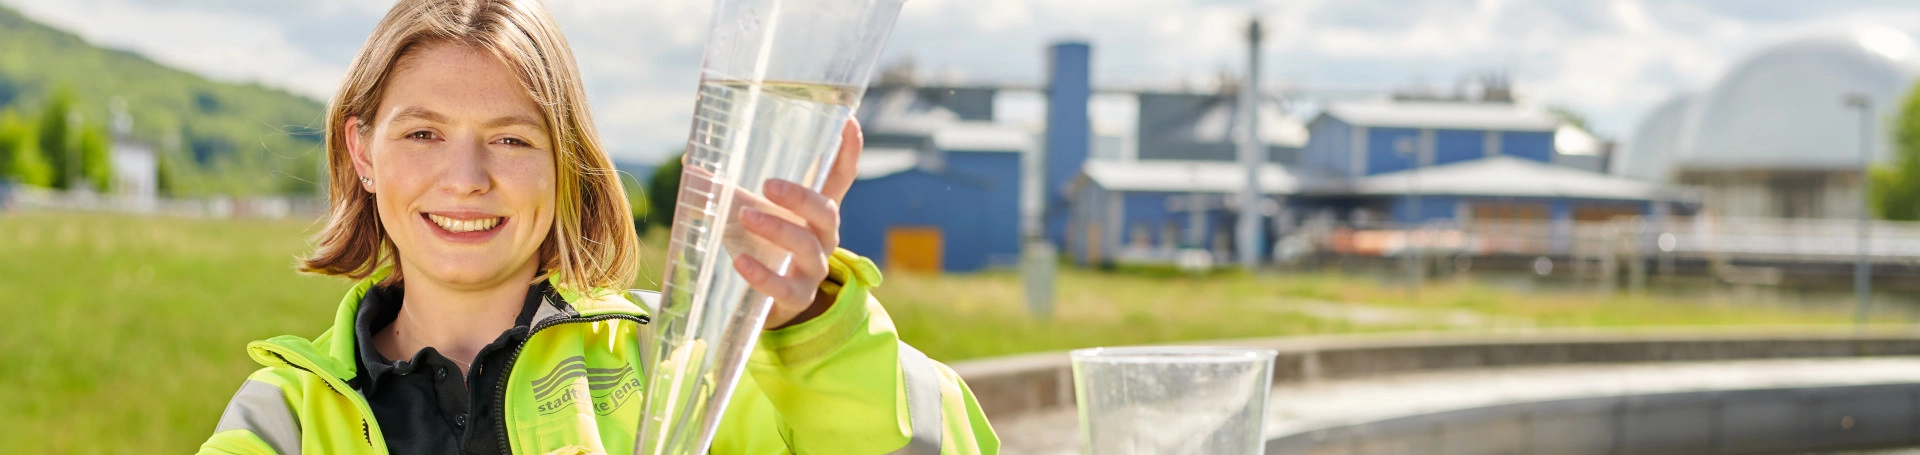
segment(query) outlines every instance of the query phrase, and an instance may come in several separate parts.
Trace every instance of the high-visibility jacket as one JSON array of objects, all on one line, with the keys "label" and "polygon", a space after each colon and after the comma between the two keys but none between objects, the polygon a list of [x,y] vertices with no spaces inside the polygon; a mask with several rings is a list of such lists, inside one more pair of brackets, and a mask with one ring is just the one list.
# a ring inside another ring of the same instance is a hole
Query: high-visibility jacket
[{"label": "high-visibility jacket", "polygon": [[[954,372],[898,341],[890,318],[868,291],[882,280],[871,261],[841,249],[831,257],[831,275],[842,284],[832,307],[814,320],[762,334],[725,412],[711,450],[717,454],[997,454],[999,444],[971,392]],[[631,453],[644,404],[644,353],[653,348],[645,308],[620,292],[577,293],[562,289],[564,305],[543,304],[523,345],[513,352],[497,404],[505,427],[503,445],[516,453]],[[354,320],[361,297],[382,275],[360,281],[343,297],[332,328],[313,340],[286,335],[248,344],[249,356],[266,367],[251,374],[229,404],[201,453],[282,454],[387,453],[381,429],[362,394],[351,386],[357,367]]]}]

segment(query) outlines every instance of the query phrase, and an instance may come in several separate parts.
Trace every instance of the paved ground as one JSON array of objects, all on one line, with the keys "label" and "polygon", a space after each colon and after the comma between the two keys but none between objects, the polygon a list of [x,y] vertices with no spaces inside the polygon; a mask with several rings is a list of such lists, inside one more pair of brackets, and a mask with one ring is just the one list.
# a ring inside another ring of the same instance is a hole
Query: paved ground
[{"label": "paved ground", "polygon": [[[1695,391],[1905,383],[1920,381],[1920,357],[1757,360],[1709,362],[1547,366],[1407,374],[1283,385],[1273,389],[1266,432],[1269,438],[1403,416],[1525,402],[1579,398]],[[994,421],[1006,454],[1062,455],[1079,453],[1077,417],[1072,409]],[[1920,455],[1920,450],[1858,453],[1854,455]]]}]

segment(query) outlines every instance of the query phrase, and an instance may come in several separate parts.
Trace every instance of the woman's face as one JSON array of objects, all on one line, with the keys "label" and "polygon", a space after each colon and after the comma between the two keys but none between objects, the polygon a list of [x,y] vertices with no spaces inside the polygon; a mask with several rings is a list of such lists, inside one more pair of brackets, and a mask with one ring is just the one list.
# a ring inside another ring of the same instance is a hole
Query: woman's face
[{"label": "woman's face", "polygon": [[360,175],[371,178],[380,220],[398,252],[407,282],[425,280],[453,290],[481,290],[509,284],[524,286],[537,268],[539,247],[551,229],[556,203],[555,158],[544,115],[508,67],[484,52],[466,46],[442,44],[418,50],[391,75],[374,119],[365,123],[370,132],[356,131],[355,121],[347,121],[347,138],[364,137],[351,152]]}]

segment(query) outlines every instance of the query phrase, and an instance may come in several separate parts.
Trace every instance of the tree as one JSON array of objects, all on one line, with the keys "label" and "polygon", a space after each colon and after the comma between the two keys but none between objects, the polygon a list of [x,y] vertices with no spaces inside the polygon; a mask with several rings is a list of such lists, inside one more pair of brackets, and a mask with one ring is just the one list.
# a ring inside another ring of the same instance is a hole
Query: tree
[{"label": "tree", "polygon": [[112,140],[103,126],[95,128],[86,128],[79,132],[79,137],[77,141],[81,175],[91,184],[93,190],[104,192],[110,190],[114,177],[111,160]]},{"label": "tree", "polygon": [[648,186],[646,197],[650,211],[649,220],[652,225],[671,229],[679,192],[682,170],[681,154],[675,154],[664,160],[660,166],[656,168]]},{"label": "tree", "polygon": [[155,174],[156,191],[159,195],[166,196],[170,196],[174,195],[174,186],[176,183],[176,179],[173,159],[164,151],[156,151],[155,156],[156,164],[155,168],[156,176]]},{"label": "tree", "polygon": [[1920,220],[1920,92],[1914,92],[1904,100],[1899,114],[1892,127],[1895,158],[1891,166],[1880,166],[1872,169],[1869,188],[1871,205],[1877,215],[1883,219],[1909,221]]},{"label": "tree", "polygon": [[18,148],[16,134],[13,130],[15,124],[19,122],[17,115],[11,112],[0,113],[0,181],[15,179],[14,160],[15,149]]},{"label": "tree", "polygon": [[72,187],[72,181],[78,173],[72,166],[79,163],[74,162],[73,155],[77,146],[72,129],[70,115],[75,114],[72,91],[62,88],[52,93],[43,107],[39,120],[38,141],[38,148],[54,171],[51,187],[65,189]]},{"label": "tree", "polygon": [[1572,108],[1561,105],[1554,105],[1547,108],[1548,112],[1552,115],[1566,123],[1587,132],[1592,133],[1592,130],[1588,128],[1589,123],[1587,117],[1580,112]]},{"label": "tree", "polygon": [[648,222],[650,211],[650,204],[646,197],[647,191],[636,177],[626,172],[618,172],[635,227],[637,233],[643,235],[647,232],[650,226]]},{"label": "tree", "polygon": [[46,162],[40,149],[35,127],[31,122],[10,112],[0,117],[0,157],[5,157],[0,162],[0,178],[11,178],[21,184],[45,187],[51,185],[54,173],[50,164]]}]

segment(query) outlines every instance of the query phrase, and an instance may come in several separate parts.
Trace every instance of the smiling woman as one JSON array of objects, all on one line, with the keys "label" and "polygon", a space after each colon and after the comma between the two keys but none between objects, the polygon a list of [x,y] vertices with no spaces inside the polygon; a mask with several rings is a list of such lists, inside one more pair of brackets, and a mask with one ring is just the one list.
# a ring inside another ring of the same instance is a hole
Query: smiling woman
[{"label": "smiling woman", "polygon": [[[370,122],[352,114],[345,119],[344,137],[355,174],[365,177],[357,186],[373,195],[388,239],[402,252],[393,281],[408,278],[416,296],[421,291],[451,292],[504,288],[503,281],[517,281],[524,286],[539,268],[537,249],[551,237],[556,198],[554,142],[544,124],[531,119],[541,117],[536,102],[524,94],[512,73],[498,60],[470,46],[437,43],[418,47],[388,82],[389,91]],[[573,283],[604,286],[624,283]]]},{"label": "smiling woman", "polygon": [[[265,367],[250,376],[227,407],[204,453],[630,453],[640,418],[644,353],[652,351],[648,314],[624,291],[635,275],[638,246],[623,188],[595,133],[571,51],[542,6],[534,0],[402,0],[383,19],[354,62],[330,107],[326,140],[331,188],[329,221],[300,270],[359,280],[341,301],[332,328],[313,341],[287,335],[249,344],[249,354]],[[792,268],[777,273],[750,260],[734,263],[751,287],[775,298],[767,325],[713,443],[714,453],[993,453],[998,444],[971,394],[952,372],[899,341],[885,312],[867,292],[881,280],[871,261],[837,249],[838,202],[852,182],[861,142],[857,126],[849,122],[824,192],[780,181],[768,182],[764,209],[796,214],[792,217],[744,215],[740,234],[794,257]]]}]

